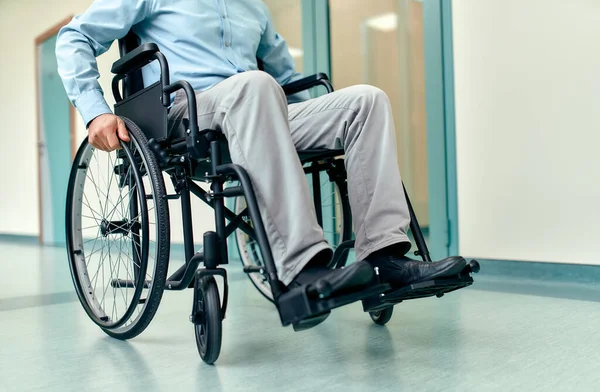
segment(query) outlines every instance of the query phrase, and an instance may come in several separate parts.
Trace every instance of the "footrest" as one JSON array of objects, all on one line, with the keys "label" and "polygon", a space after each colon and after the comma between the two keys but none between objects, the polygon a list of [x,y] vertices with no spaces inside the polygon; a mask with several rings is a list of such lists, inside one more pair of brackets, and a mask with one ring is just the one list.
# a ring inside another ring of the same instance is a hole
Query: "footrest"
[{"label": "footrest", "polygon": [[370,312],[379,311],[406,300],[430,297],[435,296],[440,297],[447,293],[469,286],[473,284],[472,276],[466,275],[449,278],[443,278],[412,284],[401,288],[397,290],[391,291],[367,298],[362,301],[364,312]]},{"label": "footrest", "polygon": [[392,289],[388,284],[379,284],[358,292],[322,299],[314,298],[308,294],[308,287],[299,287],[283,294],[278,300],[278,309],[283,326],[294,325],[296,330],[306,329],[317,324],[323,320],[331,310],[354,302],[377,296]]}]

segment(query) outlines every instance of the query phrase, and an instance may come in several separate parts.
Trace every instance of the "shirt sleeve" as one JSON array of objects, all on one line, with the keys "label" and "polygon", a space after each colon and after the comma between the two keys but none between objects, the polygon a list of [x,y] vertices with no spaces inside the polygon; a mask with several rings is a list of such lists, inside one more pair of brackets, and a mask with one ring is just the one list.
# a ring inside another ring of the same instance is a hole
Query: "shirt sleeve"
[{"label": "shirt sleeve", "polygon": [[98,81],[99,75],[96,58],[107,51],[110,47],[114,40],[124,37],[133,26],[146,18],[152,5],[150,0],[95,0],[85,13],[77,16],[59,31],[57,38],[56,55],[58,66],[58,72],[63,82],[67,94],[70,100],[80,113],[86,126],[99,115],[111,112]]},{"label": "shirt sleeve", "polygon": [[[269,10],[265,4],[264,10],[267,20],[265,30],[263,34],[258,48],[257,57],[262,61],[264,70],[276,79],[281,86],[303,78],[303,74],[296,72],[296,64],[289,51],[288,45],[285,41],[276,31]],[[310,99],[310,94],[307,90],[296,94],[290,98],[290,102],[304,101]]]}]

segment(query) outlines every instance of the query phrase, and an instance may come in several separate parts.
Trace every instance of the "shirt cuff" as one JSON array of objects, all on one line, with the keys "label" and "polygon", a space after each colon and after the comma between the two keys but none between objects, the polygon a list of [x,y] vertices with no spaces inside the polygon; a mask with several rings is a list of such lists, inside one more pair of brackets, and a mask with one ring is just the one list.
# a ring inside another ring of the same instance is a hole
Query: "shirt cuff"
[{"label": "shirt cuff", "polygon": [[113,114],[104,98],[101,90],[91,90],[86,92],[85,92],[76,99],[75,106],[78,110],[86,126],[87,127],[91,121],[100,115],[109,113]]}]

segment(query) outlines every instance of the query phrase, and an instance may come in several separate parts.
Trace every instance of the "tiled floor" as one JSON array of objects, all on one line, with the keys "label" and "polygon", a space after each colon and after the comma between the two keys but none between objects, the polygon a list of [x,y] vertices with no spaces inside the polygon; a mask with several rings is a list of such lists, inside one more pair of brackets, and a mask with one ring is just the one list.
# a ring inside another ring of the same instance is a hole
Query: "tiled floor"
[{"label": "tiled floor", "polygon": [[87,318],[74,295],[64,249],[0,242],[0,391],[269,391],[567,391],[598,391],[600,387],[600,291],[593,287],[508,281],[479,274],[474,286],[439,299],[409,301],[396,307],[394,317],[386,328],[374,325],[358,304],[339,309],[321,326],[301,333],[280,326],[276,312],[255,290],[236,266],[229,267],[232,294],[227,318],[224,323],[224,341],[220,359],[215,366],[204,365],[197,354],[192,327],[188,320],[192,292],[167,292],[155,319],[144,333],[128,343],[110,339]]}]

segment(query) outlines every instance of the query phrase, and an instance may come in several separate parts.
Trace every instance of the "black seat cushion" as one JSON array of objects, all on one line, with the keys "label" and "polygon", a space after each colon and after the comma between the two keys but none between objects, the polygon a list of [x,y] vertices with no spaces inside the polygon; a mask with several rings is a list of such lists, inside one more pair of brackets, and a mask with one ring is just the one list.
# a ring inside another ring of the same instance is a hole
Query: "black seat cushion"
[{"label": "black seat cushion", "polygon": [[310,149],[306,150],[298,151],[298,154],[302,163],[305,163],[317,160],[332,158],[344,155],[344,150],[342,149],[328,150],[330,149]]},{"label": "black seat cushion", "polygon": [[[310,149],[306,150],[298,151],[298,153],[300,160],[303,164],[325,159],[329,159],[344,155],[344,150],[340,149],[333,150],[325,149]],[[211,163],[204,161],[199,164],[196,168],[195,174],[192,178],[196,180],[202,180],[211,169]],[[221,144],[221,158],[222,164],[232,163],[227,144],[224,140]]]}]

